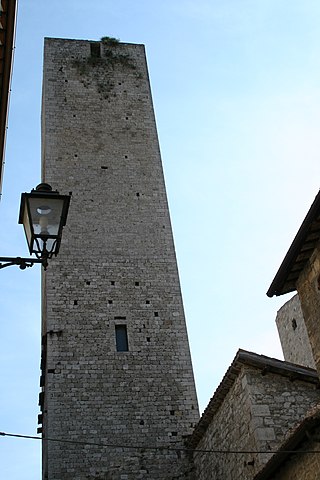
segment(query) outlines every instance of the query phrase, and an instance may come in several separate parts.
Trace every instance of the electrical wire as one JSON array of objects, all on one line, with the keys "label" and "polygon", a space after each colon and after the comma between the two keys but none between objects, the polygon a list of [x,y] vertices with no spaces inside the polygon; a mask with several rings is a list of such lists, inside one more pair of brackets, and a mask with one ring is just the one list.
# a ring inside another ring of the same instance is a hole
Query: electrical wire
[{"label": "electrical wire", "polygon": [[274,451],[270,450],[232,450],[210,449],[195,449],[179,447],[161,446],[124,445],[103,443],[99,442],[93,442],[64,439],[45,437],[34,436],[19,434],[0,432],[0,436],[4,436],[27,439],[49,441],[53,442],[66,443],[80,445],[96,446],[100,447],[129,449],[140,450],[171,451],[177,452],[178,451],[184,452],[203,453],[226,454],[277,454],[275,453],[292,454],[302,453],[311,454],[320,454],[320,450],[278,450]]}]

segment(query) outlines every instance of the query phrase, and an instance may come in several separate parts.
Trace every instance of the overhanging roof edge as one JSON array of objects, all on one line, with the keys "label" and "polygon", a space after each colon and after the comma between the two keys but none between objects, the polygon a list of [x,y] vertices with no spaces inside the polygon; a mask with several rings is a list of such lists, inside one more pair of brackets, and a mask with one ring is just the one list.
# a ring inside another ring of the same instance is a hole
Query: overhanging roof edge
[{"label": "overhanging roof edge", "polygon": [[295,291],[295,288],[285,288],[285,283],[293,265],[300,252],[304,242],[308,234],[309,228],[316,217],[320,215],[320,190],[315,198],[293,241],[272,282],[267,292],[267,296],[271,297],[275,295],[279,296],[283,294]]},{"label": "overhanging roof edge", "polygon": [[9,92],[12,74],[13,55],[17,9],[17,0],[9,0],[6,5],[7,8],[6,13],[7,17],[4,48],[4,66],[2,84],[0,95],[0,196],[1,196],[3,176],[3,172],[5,152],[6,133],[8,114]]}]

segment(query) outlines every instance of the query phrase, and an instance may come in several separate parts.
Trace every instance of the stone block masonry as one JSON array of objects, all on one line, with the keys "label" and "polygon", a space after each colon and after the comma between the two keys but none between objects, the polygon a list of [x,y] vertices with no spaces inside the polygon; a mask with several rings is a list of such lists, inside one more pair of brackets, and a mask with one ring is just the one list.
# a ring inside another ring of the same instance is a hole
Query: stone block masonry
[{"label": "stone block masonry", "polygon": [[111,46],[104,42],[52,39],[45,39],[42,124],[42,156],[43,179],[62,193],[72,192],[72,202],[59,256],[53,260],[43,278],[43,370],[44,386],[42,400],[44,437],[72,440],[86,444],[43,441],[43,478],[51,480],[164,479],[192,478],[188,459],[180,450],[199,417],[193,374],[157,135],[144,49],[143,45],[117,44]]},{"label": "stone block masonry", "polygon": [[276,321],[283,352],[286,361],[306,366],[310,368],[316,368],[308,335],[301,308],[300,301],[298,295],[295,295],[281,307],[277,314]]},{"label": "stone block masonry", "polygon": [[319,325],[320,291],[320,248],[319,241],[309,260],[300,274],[297,284],[297,289],[299,296],[302,311],[315,364],[319,375],[320,375],[320,334]]},{"label": "stone block masonry", "polygon": [[302,367],[297,368],[295,365],[240,350],[208,405],[190,441],[190,447],[194,449],[194,465],[197,480],[252,480],[283,442],[289,430],[297,426],[304,418],[309,409],[317,405],[320,399],[319,382],[315,370]]}]

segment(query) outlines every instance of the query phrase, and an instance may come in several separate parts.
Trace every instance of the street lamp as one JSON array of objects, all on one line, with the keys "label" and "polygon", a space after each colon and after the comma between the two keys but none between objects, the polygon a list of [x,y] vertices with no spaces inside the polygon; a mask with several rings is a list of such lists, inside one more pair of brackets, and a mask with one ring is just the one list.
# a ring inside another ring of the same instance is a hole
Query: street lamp
[{"label": "street lamp", "polygon": [[29,193],[22,193],[21,198],[19,224],[23,224],[29,249],[30,255],[35,254],[36,258],[6,257],[0,257],[0,269],[12,265],[17,265],[22,269],[33,266],[36,263],[41,263],[46,271],[48,264],[48,260],[57,255],[60,247],[62,234],[62,230],[66,222],[71,195],[60,195],[58,191],[53,191],[51,186],[46,183],[41,183]]}]

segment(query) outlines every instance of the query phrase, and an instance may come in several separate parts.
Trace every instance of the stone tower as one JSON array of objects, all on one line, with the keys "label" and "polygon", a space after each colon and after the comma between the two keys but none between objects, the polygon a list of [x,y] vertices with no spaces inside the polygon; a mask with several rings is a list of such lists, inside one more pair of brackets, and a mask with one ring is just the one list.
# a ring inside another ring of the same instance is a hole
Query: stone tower
[{"label": "stone tower", "polygon": [[276,319],[276,323],[285,360],[293,363],[315,369],[316,367],[309,338],[302,311],[300,301],[298,295],[295,295],[282,306],[277,313]]},{"label": "stone tower", "polygon": [[163,479],[192,478],[187,456],[181,450],[199,415],[162,168],[144,49],[143,45],[123,44],[107,39],[101,42],[55,39],[45,39],[42,127],[43,157],[43,179],[62,193],[73,192],[67,224],[59,256],[51,262],[43,278],[42,387],[40,398],[44,438],[59,439],[64,441],[43,440],[43,478],[51,480]]}]

